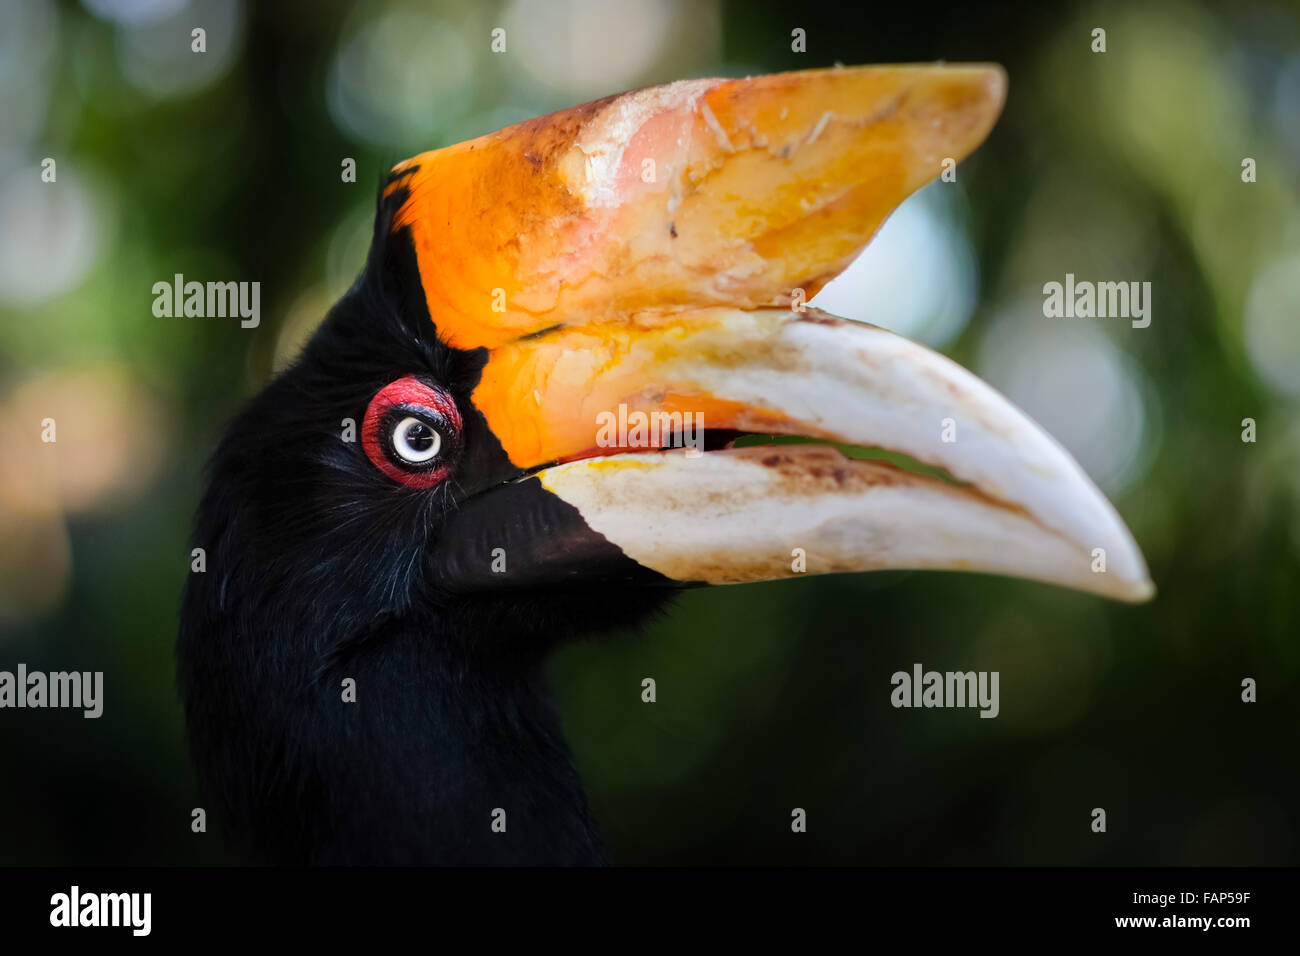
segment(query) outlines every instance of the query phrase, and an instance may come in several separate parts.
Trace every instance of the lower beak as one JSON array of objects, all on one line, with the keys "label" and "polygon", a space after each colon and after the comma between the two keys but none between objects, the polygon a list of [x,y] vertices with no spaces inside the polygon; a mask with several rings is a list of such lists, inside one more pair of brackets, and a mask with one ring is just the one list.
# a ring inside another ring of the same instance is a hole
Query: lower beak
[{"label": "lower beak", "polygon": [[[1154,593],[1142,556],[1120,517],[1065,450],[995,390],[944,357],[886,331],[805,308],[801,303],[850,262],[898,202],[979,145],[1001,108],[1006,79],[996,66],[854,68],[728,81],[693,81],[611,98],[419,157],[398,167],[391,189],[405,196],[394,229],[410,229],[430,312],[450,345],[487,352],[471,402],[501,444],[510,466],[454,513],[437,546],[437,573],[447,591],[550,586],[558,582],[737,583],[809,574],[891,568],[973,570],[1043,580],[1131,602]],[[927,467],[917,471],[850,457],[828,444],[893,451]],[[774,434],[823,442],[736,447],[737,436]]]},{"label": "lower beak", "polygon": [[[495,352],[479,387],[488,395],[510,395],[516,421],[545,421],[550,427],[514,432],[502,416],[496,433],[520,460],[555,463],[469,500],[443,536],[443,555],[464,588],[527,586],[588,579],[723,584],[823,573],[883,569],[938,569],[982,571],[1050,582],[1127,601],[1142,601],[1154,593],[1141,553],[1117,513],[1066,451],[998,392],[948,359],[890,332],[817,312],[713,310],[633,325],[560,330]],[[730,443],[737,433],[792,435],[901,453],[939,473],[925,475],[876,460],[854,460],[826,443],[714,447],[709,433]],[[490,572],[495,548],[508,556],[505,575]]]}]

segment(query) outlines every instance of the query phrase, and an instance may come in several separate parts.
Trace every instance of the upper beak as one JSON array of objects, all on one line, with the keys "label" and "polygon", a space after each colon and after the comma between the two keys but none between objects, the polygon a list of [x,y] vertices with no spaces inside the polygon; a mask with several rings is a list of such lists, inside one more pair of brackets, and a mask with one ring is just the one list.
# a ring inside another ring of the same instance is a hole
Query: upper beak
[{"label": "upper beak", "polygon": [[[714,584],[881,567],[979,570],[1043,580],[1134,602],[1154,593],[1142,556],[1120,517],[1064,449],[996,391],[953,362],[889,332],[803,308],[802,303],[849,263],[900,201],[981,143],[1001,110],[1006,78],[998,66],[903,66],[810,71],[749,79],[690,81],[613,97],[415,158],[398,167],[390,191],[406,190],[394,228],[409,228],[431,316],[450,345],[489,350],[472,400],[511,461],[508,483],[465,501],[437,544],[442,583],[452,590],[600,577]],[[891,450],[946,472],[947,480],[844,456],[823,444],[701,449],[696,424],[715,434],[778,433]],[[507,574],[493,574],[496,549],[505,548]]]}]

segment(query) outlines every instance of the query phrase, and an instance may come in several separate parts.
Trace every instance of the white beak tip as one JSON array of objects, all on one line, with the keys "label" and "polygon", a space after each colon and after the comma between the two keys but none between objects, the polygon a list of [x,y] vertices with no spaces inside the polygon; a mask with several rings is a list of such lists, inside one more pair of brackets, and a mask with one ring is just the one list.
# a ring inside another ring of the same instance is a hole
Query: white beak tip
[{"label": "white beak tip", "polygon": [[1153,581],[1148,576],[1135,579],[1118,579],[1118,586],[1104,589],[1102,593],[1108,596],[1125,603],[1136,604],[1148,602],[1155,597],[1157,589]]}]

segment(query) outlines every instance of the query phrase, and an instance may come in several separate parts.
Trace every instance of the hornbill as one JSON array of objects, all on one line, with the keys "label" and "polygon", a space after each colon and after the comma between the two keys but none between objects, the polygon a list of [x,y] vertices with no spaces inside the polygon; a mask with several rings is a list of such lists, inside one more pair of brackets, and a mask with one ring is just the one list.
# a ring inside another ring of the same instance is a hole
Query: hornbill
[{"label": "hornbill", "polygon": [[[605,98],[401,162],[384,182],[365,268],[291,365],[241,410],[216,447],[194,534],[208,561],[186,584],[178,647],[179,680],[198,780],[210,811],[248,859],[280,864],[600,863],[606,860],[544,677],[548,653],[563,641],[638,627],[684,587],[883,568],[967,569],[1031,578],[1136,602],[1153,591],[1141,554],[1119,516],[1066,451],[997,392],[951,361],[889,332],[807,308],[802,303],[846,267],[903,198],[970,153],[990,131],[1004,101],[1005,73],[991,64],[833,68],[734,80],[696,79]],[[846,457],[830,443],[891,449],[941,474]],[[665,427],[600,433],[620,405],[630,424],[653,420]],[[700,414],[705,424],[702,454],[674,430]],[[736,446],[747,435],[803,436],[808,442]]]}]

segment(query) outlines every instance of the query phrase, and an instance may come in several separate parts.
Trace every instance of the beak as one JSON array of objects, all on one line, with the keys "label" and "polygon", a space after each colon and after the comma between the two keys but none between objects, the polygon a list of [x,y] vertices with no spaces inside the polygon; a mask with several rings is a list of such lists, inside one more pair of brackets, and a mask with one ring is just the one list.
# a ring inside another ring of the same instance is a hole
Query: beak
[{"label": "beak", "polygon": [[[510,466],[455,512],[436,546],[440,580],[451,591],[550,586],[558,582],[735,583],[809,574],[891,568],[976,570],[1047,581],[1128,601],[1146,600],[1154,592],[1141,553],[1115,510],[1062,447],[992,388],[952,362],[897,335],[805,308],[802,303],[848,265],[901,200],[979,146],[1001,110],[1006,79],[998,66],[904,66],[822,70],[738,80],[690,81],[613,97],[415,158],[397,168],[389,191],[401,200],[394,230],[409,229],[428,305],[441,337],[456,348],[488,350],[471,401],[502,446]],[[929,467],[926,474],[846,456],[826,443],[734,447],[744,434],[783,435],[898,452]],[[493,565],[504,548],[507,574]]]}]

